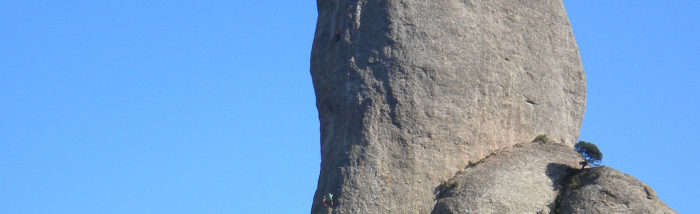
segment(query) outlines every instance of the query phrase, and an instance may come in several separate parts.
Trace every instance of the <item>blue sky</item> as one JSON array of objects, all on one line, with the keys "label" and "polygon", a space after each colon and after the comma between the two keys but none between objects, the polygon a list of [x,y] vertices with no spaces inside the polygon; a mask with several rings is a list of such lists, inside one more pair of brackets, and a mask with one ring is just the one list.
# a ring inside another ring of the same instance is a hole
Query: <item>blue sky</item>
[{"label": "blue sky", "polygon": [[[316,18],[315,1],[70,1],[0,1],[0,176],[0,213],[309,213],[320,164],[318,121],[309,69],[309,58]],[[695,1],[581,1],[565,0],[588,79],[588,98],[581,139],[595,142],[605,154],[603,163],[633,175],[654,188],[662,200],[681,213],[698,212],[695,203],[700,196],[698,157],[700,113],[700,41],[700,4]]]}]

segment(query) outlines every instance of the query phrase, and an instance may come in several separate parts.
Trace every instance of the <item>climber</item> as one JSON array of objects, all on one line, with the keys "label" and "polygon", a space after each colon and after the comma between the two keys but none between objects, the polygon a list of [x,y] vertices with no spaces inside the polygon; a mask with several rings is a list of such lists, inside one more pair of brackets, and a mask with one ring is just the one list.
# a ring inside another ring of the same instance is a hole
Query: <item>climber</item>
[{"label": "climber", "polygon": [[332,207],[333,205],[333,195],[330,193],[328,193],[328,201],[329,207]]},{"label": "climber", "polygon": [[329,195],[324,195],[322,199],[322,202],[325,207],[328,208],[333,206],[333,198],[332,200],[333,195],[330,193],[327,194]]}]

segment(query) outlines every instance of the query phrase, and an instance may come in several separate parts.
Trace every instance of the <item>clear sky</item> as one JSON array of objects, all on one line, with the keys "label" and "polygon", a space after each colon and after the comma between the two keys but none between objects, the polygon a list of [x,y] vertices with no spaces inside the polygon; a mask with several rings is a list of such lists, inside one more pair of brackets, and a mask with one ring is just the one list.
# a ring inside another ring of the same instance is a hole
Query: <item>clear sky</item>
[{"label": "clear sky", "polygon": [[[0,1],[0,213],[309,213],[320,165],[319,128],[309,68],[309,58],[316,18],[315,1],[266,0],[188,1],[86,1],[72,0],[50,1]],[[565,0],[588,79],[588,98],[581,139],[596,143],[604,153],[603,163],[632,175],[653,187],[664,201],[681,213],[696,213],[700,195],[699,168],[700,131],[700,1],[654,1]]]}]

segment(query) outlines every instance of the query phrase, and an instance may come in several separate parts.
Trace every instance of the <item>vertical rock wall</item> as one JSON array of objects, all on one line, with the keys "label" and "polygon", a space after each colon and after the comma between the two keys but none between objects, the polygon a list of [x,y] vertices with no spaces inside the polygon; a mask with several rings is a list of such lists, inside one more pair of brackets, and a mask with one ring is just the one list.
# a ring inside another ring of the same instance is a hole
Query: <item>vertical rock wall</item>
[{"label": "vertical rock wall", "polygon": [[585,105],[585,77],[574,38],[561,0],[502,1],[452,0],[318,0],[318,19],[311,57],[311,69],[321,126],[321,171],[311,213],[327,213],[320,201],[322,195],[329,192],[335,195],[334,213],[430,213],[435,203],[435,188],[468,164],[481,159],[498,149],[529,141],[540,133],[571,147],[577,139]]}]

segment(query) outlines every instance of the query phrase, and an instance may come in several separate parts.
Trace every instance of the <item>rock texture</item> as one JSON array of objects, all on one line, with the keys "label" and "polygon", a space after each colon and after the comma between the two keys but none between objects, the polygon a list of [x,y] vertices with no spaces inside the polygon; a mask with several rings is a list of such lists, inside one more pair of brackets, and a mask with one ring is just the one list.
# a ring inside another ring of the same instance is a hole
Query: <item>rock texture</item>
[{"label": "rock texture", "polygon": [[[585,106],[585,77],[574,38],[561,0],[503,1],[452,0],[318,0],[318,22],[312,50],[311,69],[321,126],[321,169],[311,213],[550,213],[668,213],[673,211],[658,200],[651,189],[633,178],[608,168],[576,172],[580,158],[571,148],[577,140]],[[334,205],[330,210],[322,205],[321,198],[328,193],[334,194]],[[529,142],[542,133],[552,138],[533,143]]]},{"label": "rock texture", "polygon": [[572,176],[561,199],[559,207],[561,213],[611,214],[616,213],[649,213],[668,214],[676,212],[669,208],[666,204],[659,200],[653,189],[633,177],[611,168],[605,167],[596,167],[598,168],[587,169],[582,172]]},{"label": "rock texture", "polygon": [[608,167],[599,167],[580,170],[578,166],[579,155],[569,147],[552,143],[535,142],[526,144],[519,144],[513,147],[500,150],[478,163],[471,165],[437,188],[437,202],[432,213],[437,214],[470,213],[583,213],[598,213],[602,214],[615,213],[650,213],[667,214],[676,213],[659,199],[652,188],[628,175]]},{"label": "rock texture", "polygon": [[334,213],[430,213],[433,209],[435,187],[472,161],[477,161],[499,149],[526,142],[543,132],[566,145],[573,145],[578,136],[585,103],[585,78],[575,41],[561,0],[503,1],[447,0],[433,1],[417,0],[318,0],[318,19],[311,59],[311,69],[321,126],[321,168],[312,213],[326,212],[320,202],[321,195],[330,192],[336,195]]},{"label": "rock texture", "polygon": [[440,188],[437,202],[432,213],[436,214],[459,213],[549,213],[550,207],[558,196],[563,183],[578,164],[579,157],[577,153],[569,147],[560,144],[546,143],[528,143],[501,150],[495,153],[476,165],[467,168],[448,181]]}]

